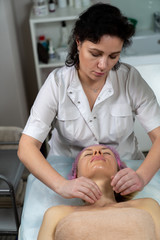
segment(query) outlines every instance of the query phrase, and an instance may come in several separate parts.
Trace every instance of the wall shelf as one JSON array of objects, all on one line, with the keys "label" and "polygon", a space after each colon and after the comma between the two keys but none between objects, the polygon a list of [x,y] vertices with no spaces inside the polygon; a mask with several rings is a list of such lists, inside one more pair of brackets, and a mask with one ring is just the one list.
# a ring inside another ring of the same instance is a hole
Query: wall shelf
[{"label": "wall shelf", "polygon": [[47,76],[54,68],[63,66],[65,62],[63,62],[58,59],[56,59],[52,62],[49,61],[48,64],[42,63],[39,62],[37,48],[37,44],[38,36],[42,34],[46,36],[47,38],[51,38],[52,39],[54,43],[55,49],[59,47],[60,47],[59,44],[61,36],[61,22],[64,21],[66,22],[68,32],[70,33],[71,30],[75,21],[78,17],[79,14],[85,10],[85,8],[82,8],[76,9],[72,7],[62,8],[58,8],[58,6],[56,10],[54,13],[50,13],[46,16],[41,17],[35,16],[32,8],[30,15],[30,20],[29,18],[31,36],[33,51],[35,66],[37,79],[38,89],[40,89],[45,80]]},{"label": "wall shelf", "polygon": [[60,21],[68,21],[77,19],[78,14],[84,11],[86,9],[82,8],[76,9],[72,7],[60,8],[57,7],[56,11],[52,13],[50,13],[46,16],[43,16],[39,17],[34,15],[33,10],[32,8],[30,16],[30,21],[34,22],[35,23],[53,22]]}]

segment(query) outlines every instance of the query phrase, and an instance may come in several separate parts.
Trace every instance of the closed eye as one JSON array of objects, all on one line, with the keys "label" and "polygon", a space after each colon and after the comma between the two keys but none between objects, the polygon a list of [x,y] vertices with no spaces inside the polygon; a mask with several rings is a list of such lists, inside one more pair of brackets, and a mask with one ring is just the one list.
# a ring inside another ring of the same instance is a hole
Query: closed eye
[{"label": "closed eye", "polygon": [[100,55],[101,54],[97,54],[91,53],[91,55],[95,57],[99,57]]},{"label": "closed eye", "polygon": [[107,152],[102,153],[104,154],[111,155],[111,153]]},{"label": "closed eye", "polygon": [[102,55],[102,53],[98,51],[89,51],[92,56],[94,57],[98,57]]},{"label": "closed eye", "polygon": [[93,153],[88,153],[84,155],[84,157],[89,156],[93,155],[91,154]]},{"label": "closed eye", "polygon": [[109,57],[112,59],[116,59],[119,55],[120,54],[116,55],[110,55]]}]

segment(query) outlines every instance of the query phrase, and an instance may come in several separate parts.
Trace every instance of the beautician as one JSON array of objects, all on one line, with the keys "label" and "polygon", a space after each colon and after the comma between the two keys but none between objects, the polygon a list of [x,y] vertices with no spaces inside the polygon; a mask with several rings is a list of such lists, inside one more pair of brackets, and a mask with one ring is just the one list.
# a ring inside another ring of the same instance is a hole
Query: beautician
[{"label": "beautician", "polygon": [[[137,171],[127,168],[120,170],[113,178],[111,184],[114,191],[125,195],[135,191],[141,190],[151,179],[160,167],[160,110],[155,96],[153,92],[142,78],[135,68],[127,64],[119,63],[121,50],[128,46],[134,33],[134,27],[120,12],[117,8],[107,4],[100,3],[90,7],[86,12],[82,13],[74,26],[70,40],[70,47],[65,66],[54,70],[50,74],[41,89],[32,107],[30,116],[24,130],[20,141],[18,153],[19,158],[29,170],[33,174],[55,192],[66,198],[80,198],[91,203],[93,203],[100,199],[102,194],[95,182],[87,178],[79,178],[71,180],[67,180],[60,175],[48,162],[41,153],[40,149],[43,142],[52,128],[52,136],[49,142],[50,147],[49,156],[56,155],[65,156],[74,158],[80,150],[89,145],[98,144],[104,144],[113,146],[120,153],[121,159],[144,159],[142,164]],[[135,115],[146,130],[153,144],[145,160],[143,155],[139,150],[137,141],[134,132],[134,123]]]}]

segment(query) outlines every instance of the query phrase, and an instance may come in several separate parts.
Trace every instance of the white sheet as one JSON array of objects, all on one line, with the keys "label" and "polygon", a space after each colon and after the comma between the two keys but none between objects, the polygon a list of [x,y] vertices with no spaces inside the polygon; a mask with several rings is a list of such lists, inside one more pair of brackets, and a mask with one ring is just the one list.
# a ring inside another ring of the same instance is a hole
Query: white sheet
[{"label": "white sheet", "polygon": [[[65,199],[55,193],[47,187],[32,175],[29,175],[27,185],[26,193],[21,222],[21,227],[20,227],[18,240],[36,240],[38,233],[43,217],[45,210],[54,205],[59,205],[63,204],[70,205],[78,205],[83,203],[80,199]],[[152,197],[160,203],[160,170],[153,178],[150,182],[135,198]],[[70,171],[73,160],[70,158],[54,156],[54,157],[48,159],[51,165],[62,175],[66,178]],[[128,166],[136,170],[142,162],[141,160],[128,160],[130,161],[125,161]]]}]

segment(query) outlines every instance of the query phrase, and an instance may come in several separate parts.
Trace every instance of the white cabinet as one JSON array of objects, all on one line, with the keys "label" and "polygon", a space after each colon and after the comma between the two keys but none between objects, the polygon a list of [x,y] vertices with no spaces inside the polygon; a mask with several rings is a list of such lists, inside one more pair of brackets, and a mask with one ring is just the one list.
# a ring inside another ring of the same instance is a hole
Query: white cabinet
[{"label": "white cabinet", "polygon": [[31,37],[33,49],[35,66],[37,78],[38,88],[40,88],[45,80],[48,74],[56,67],[63,66],[64,62],[60,61],[58,58],[51,62],[48,62],[47,64],[39,62],[38,56],[37,47],[38,36],[43,35],[45,35],[47,39],[48,38],[52,39],[55,49],[59,47],[60,42],[61,38],[61,27],[62,21],[65,21],[68,32],[70,34],[73,25],[78,16],[84,9],[85,8],[76,9],[72,7],[69,7],[65,8],[57,8],[55,12],[54,13],[50,13],[46,16],[40,17],[35,16],[31,10],[30,21],[30,25]]}]

